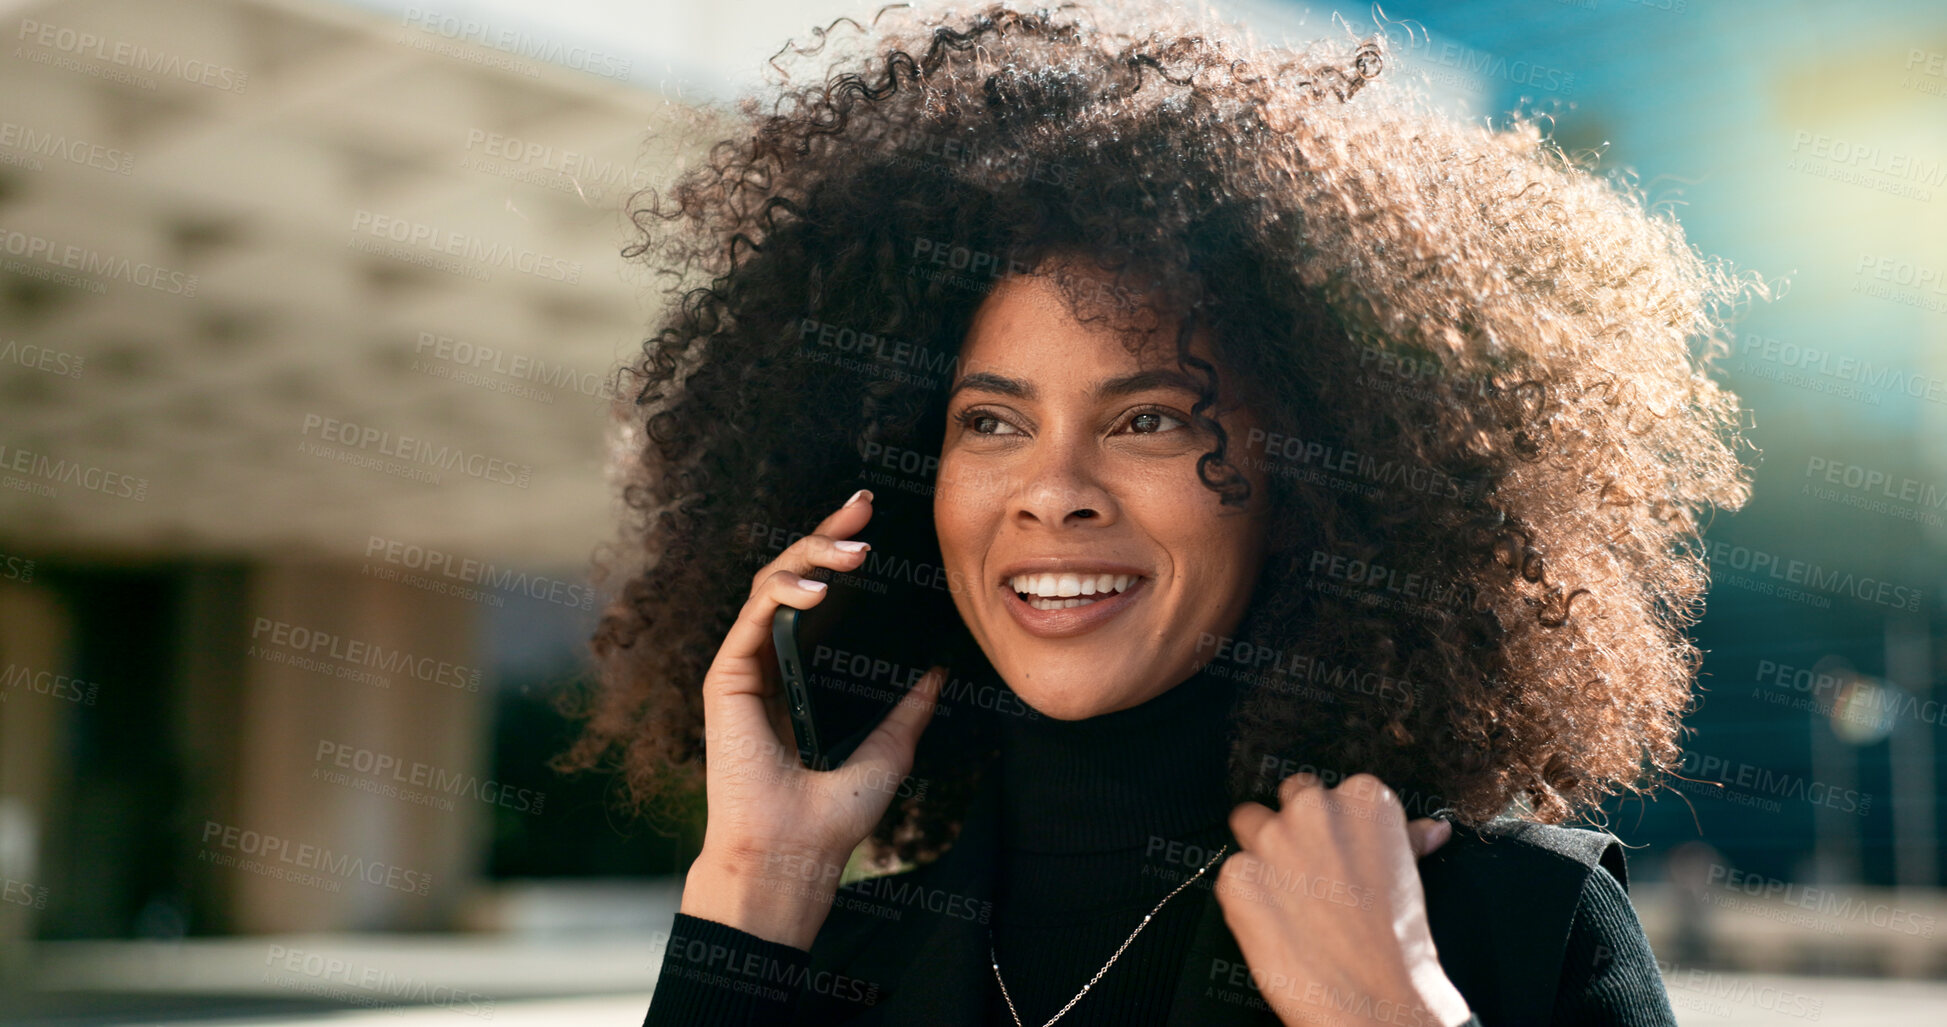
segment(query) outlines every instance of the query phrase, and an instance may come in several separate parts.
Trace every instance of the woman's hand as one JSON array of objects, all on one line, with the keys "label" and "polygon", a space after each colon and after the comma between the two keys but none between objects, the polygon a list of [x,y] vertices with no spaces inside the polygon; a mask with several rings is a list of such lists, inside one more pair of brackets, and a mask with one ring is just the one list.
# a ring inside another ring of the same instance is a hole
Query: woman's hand
[{"label": "woman's hand", "polygon": [[1391,1027],[1452,1027],[1470,1018],[1469,1006],[1440,968],[1428,925],[1416,862],[1451,837],[1451,825],[1426,818],[1408,823],[1398,797],[1375,776],[1360,773],[1327,790],[1315,775],[1303,773],[1286,778],[1279,787],[1280,812],[1250,801],[1235,807],[1228,822],[1241,847],[1220,868],[1214,890],[1260,993],[1285,1024],[1385,1024]]},{"label": "woman's hand", "polygon": [[840,768],[821,772],[802,767],[779,686],[772,632],[773,613],[782,605],[805,610],[824,599],[825,585],[805,577],[815,566],[841,571],[857,570],[867,559],[865,543],[844,542],[872,517],[871,494],[863,490],[754,575],[751,592],[703,681],[708,818],[702,849],[686,878],[679,911],[732,926],[766,939],[808,949],[829,911],[848,856],[880,820],[911,767],[918,738],[931,717],[944,667],[933,667]]}]

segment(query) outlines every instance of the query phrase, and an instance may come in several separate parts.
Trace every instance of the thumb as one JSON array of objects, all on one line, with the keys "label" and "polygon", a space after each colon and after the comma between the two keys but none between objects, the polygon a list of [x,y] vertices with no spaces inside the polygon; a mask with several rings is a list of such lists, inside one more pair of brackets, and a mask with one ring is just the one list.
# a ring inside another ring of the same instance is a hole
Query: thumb
[{"label": "thumb", "polygon": [[1409,822],[1406,826],[1410,846],[1416,859],[1423,858],[1438,849],[1452,837],[1452,824],[1448,820],[1428,818],[1421,818]]},{"label": "thumb", "polygon": [[886,770],[902,773],[910,767],[919,736],[932,718],[938,695],[946,674],[945,666],[934,665],[896,705],[859,747],[847,765],[866,763],[876,764]]}]

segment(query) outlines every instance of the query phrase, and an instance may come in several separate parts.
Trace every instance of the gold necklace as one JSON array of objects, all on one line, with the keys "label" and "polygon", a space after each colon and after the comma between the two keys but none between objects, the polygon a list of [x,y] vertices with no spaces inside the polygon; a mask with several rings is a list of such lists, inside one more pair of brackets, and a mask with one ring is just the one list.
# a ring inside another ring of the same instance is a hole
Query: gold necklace
[{"label": "gold necklace", "polygon": [[[1178,893],[1209,870],[1229,848],[1227,842],[1202,868],[1181,883],[1158,903],[1116,950],[1100,970],[1053,1016],[1042,1027],[1048,1027],[1057,1021],[1088,993],[1165,904]],[[990,961],[996,978],[1017,1027],[1024,1026],[1001,977],[990,926]]]}]

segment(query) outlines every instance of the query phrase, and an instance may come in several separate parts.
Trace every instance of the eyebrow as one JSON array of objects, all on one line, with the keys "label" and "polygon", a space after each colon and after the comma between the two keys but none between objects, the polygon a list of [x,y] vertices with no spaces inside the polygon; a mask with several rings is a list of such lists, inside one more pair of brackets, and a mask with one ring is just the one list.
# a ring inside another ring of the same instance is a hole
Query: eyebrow
[{"label": "eyebrow", "polygon": [[[1196,393],[1200,391],[1186,375],[1173,370],[1145,370],[1096,382],[1091,391],[1098,398],[1117,398],[1160,388],[1181,390]],[[948,402],[963,389],[977,389],[1026,400],[1036,399],[1038,392],[1033,383],[989,372],[972,372],[961,378],[948,393]]]}]

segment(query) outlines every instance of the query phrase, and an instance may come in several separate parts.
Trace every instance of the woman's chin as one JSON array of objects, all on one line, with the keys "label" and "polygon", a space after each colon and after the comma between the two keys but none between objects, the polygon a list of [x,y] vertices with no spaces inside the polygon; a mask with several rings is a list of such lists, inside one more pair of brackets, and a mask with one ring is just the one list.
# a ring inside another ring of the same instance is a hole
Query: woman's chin
[{"label": "woman's chin", "polygon": [[[1009,685],[1022,701],[1045,717],[1066,721],[1082,720],[1139,704],[1143,698],[1126,686],[1133,683],[1121,678],[1116,681],[1118,687],[1113,691],[1089,690],[1061,687],[1058,683],[1065,679],[1057,672],[1036,670],[1033,677],[1020,682],[1008,676]],[[1102,672],[1097,668],[1089,676],[1101,680]]]},{"label": "woman's chin", "polygon": [[1054,720],[1067,721],[1083,720],[1099,714],[1106,708],[1087,701],[1077,701],[1076,697],[1061,695],[1040,696],[1022,695],[1023,701],[1043,716]]}]

